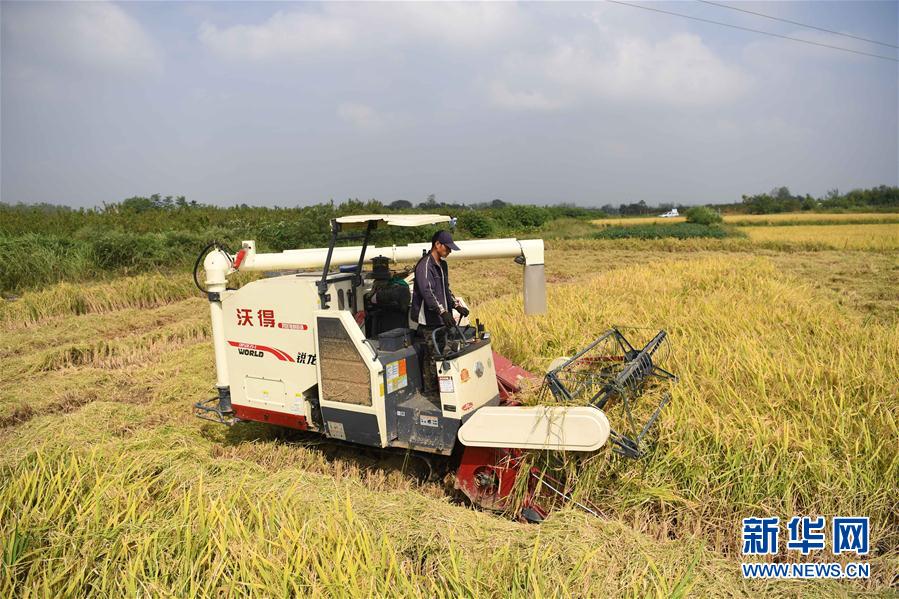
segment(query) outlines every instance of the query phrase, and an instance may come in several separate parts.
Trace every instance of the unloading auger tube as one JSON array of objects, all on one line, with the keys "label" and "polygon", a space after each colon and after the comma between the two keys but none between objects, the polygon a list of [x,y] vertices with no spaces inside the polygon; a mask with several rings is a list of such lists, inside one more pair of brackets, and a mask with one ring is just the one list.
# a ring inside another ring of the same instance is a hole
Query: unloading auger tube
[{"label": "unloading auger tube", "polygon": [[[431,249],[429,243],[376,247],[368,243],[378,225],[417,226],[444,223],[451,218],[439,215],[362,215],[333,219],[329,247],[257,254],[255,241],[245,241],[235,255],[217,244],[203,261],[215,352],[217,397],[195,403],[196,416],[229,425],[239,421],[257,421],[313,432],[349,443],[446,457],[457,465],[456,486],[476,504],[491,509],[508,509],[525,449],[588,452],[601,448],[613,432],[600,405],[552,406],[520,406],[514,399],[524,380],[538,378],[492,350],[490,335],[478,321],[473,325],[454,310],[458,325],[442,334],[455,337],[435,359],[440,384],[438,393],[425,393],[422,382],[423,343],[412,334],[407,306],[413,274],[390,271],[389,263],[414,263]],[[546,312],[543,240],[491,239],[456,242],[460,249],[449,260],[511,258],[523,266],[524,314]],[[520,516],[534,520],[546,514],[536,500],[544,486],[566,497],[562,483],[529,472],[524,500],[515,502]],[[243,271],[265,271],[266,276],[235,289],[227,288],[227,276]],[[347,247],[340,242],[362,238],[362,245]]]}]

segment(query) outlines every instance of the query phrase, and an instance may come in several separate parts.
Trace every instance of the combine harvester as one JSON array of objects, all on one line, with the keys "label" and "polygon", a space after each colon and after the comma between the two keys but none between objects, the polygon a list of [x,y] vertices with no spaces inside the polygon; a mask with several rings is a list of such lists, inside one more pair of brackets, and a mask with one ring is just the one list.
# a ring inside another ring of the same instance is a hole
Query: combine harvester
[{"label": "combine harvester", "polygon": [[[529,470],[523,501],[512,505],[511,496],[520,474],[523,450],[594,452],[611,439],[619,453],[634,458],[641,454],[645,435],[668,399],[667,393],[642,427],[635,422],[631,405],[649,378],[675,378],[654,364],[653,357],[666,338],[661,330],[644,348],[634,348],[616,328],[608,331],[574,357],[557,359],[545,376],[543,392],[552,394],[559,405],[525,407],[513,399],[525,379],[537,378],[492,350],[490,335],[477,320],[474,326],[457,316],[458,326],[434,331],[440,394],[424,394],[422,380],[423,343],[414,337],[408,313],[412,275],[390,271],[390,263],[413,263],[431,249],[429,243],[384,247],[369,246],[373,231],[380,225],[409,227],[446,223],[450,217],[437,215],[360,215],[333,219],[329,247],[257,254],[255,241],[244,241],[236,255],[213,243],[198,256],[194,278],[203,255],[215,353],[217,396],[195,404],[196,416],[229,425],[242,421],[255,421],[319,433],[331,439],[378,448],[400,448],[428,457],[447,456],[443,461],[455,468],[455,485],[475,504],[488,509],[515,509],[519,517],[539,522],[547,512],[537,497],[544,486],[566,499],[568,493],[555,487],[534,469]],[[450,260],[512,258],[524,267],[524,310],[527,315],[546,312],[543,240],[490,239],[457,242],[461,249]],[[226,287],[229,274],[249,271],[290,272],[253,281],[236,290]],[[627,415],[624,429],[612,429],[604,409],[618,404]],[[339,246],[348,239],[362,239],[362,246]]]}]

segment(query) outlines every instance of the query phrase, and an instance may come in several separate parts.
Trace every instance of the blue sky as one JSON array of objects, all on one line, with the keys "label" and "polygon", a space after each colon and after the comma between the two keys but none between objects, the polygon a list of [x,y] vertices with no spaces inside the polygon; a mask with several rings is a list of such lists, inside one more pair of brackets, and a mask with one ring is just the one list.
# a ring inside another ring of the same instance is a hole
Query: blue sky
[{"label": "blue sky", "polygon": [[[5,202],[48,202],[85,207],[158,192],[214,204],[301,205],[348,198],[422,201],[430,194],[449,202],[505,201],[591,205],[639,201],[697,203],[739,201],[741,195],[787,185],[795,192],[822,195],[829,189],[899,184],[898,64],[609,3],[71,3],[3,2],[0,108],[0,199]],[[897,44],[897,2],[743,2],[733,6]],[[896,50],[695,2],[644,3],[643,5],[893,57]]]}]

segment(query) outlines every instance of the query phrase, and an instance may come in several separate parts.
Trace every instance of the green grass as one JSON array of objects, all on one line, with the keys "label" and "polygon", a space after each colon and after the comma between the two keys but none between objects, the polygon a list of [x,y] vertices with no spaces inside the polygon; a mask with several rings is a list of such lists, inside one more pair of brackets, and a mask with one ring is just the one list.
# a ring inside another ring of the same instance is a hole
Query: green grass
[{"label": "green grass", "polygon": [[542,226],[539,232],[539,237],[550,240],[557,239],[569,239],[588,238],[598,231],[598,227],[594,225],[588,220],[568,218],[564,218],[551,221]]},{"label": "green grass", "polygon": [[720,226],[691,223],[677,223],[675,224],[657,224],[622,226],[609,226],[592,234],[594,239],[659,239],[672,238],[676,239],[711,238],[719,239],[738,235],[730,230]]},{"label": "green grass", "polygon": [[118,231],[91,231],[82,235],[70,236],[51,234],[0,235],[0,252],[16,258],[0,262],[0,289],[5,295],[62,281],[81,281],[176,268],[183,270],[191,267],[198,252],[213,238],[212,234],[171,231],[160,233],[135,234]]}]

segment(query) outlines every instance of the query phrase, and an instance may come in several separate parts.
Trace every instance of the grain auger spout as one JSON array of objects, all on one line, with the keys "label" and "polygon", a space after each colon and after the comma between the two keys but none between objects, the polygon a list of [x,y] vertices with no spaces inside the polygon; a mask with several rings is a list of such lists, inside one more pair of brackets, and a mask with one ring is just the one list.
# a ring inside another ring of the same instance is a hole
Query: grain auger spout
[{"label": "grain auger spout", "polygon": [[[615,452],[628,457],[637,458],[644,454],[644,439],[671,398],[668,389],[651,383],[660,381],[677,382],[677,376],[657,364],[656,354],[667,342],[667,333],[662,329],[640,349],[634,347],[618,328],[610,328],[575,356],[556,359],[546,376],[540,399],[545,399],[547,390],[557,402],[573,405],[588,404],[608,414],[612,410],[623,412],[624,418],[620,426],[611,426],[609,439],[616,445]],[[638,408],[636,399],[651,389],[657,392],[658,401],[653,403],[654,407],[641,426],[638,414],[647,410]]]}]

